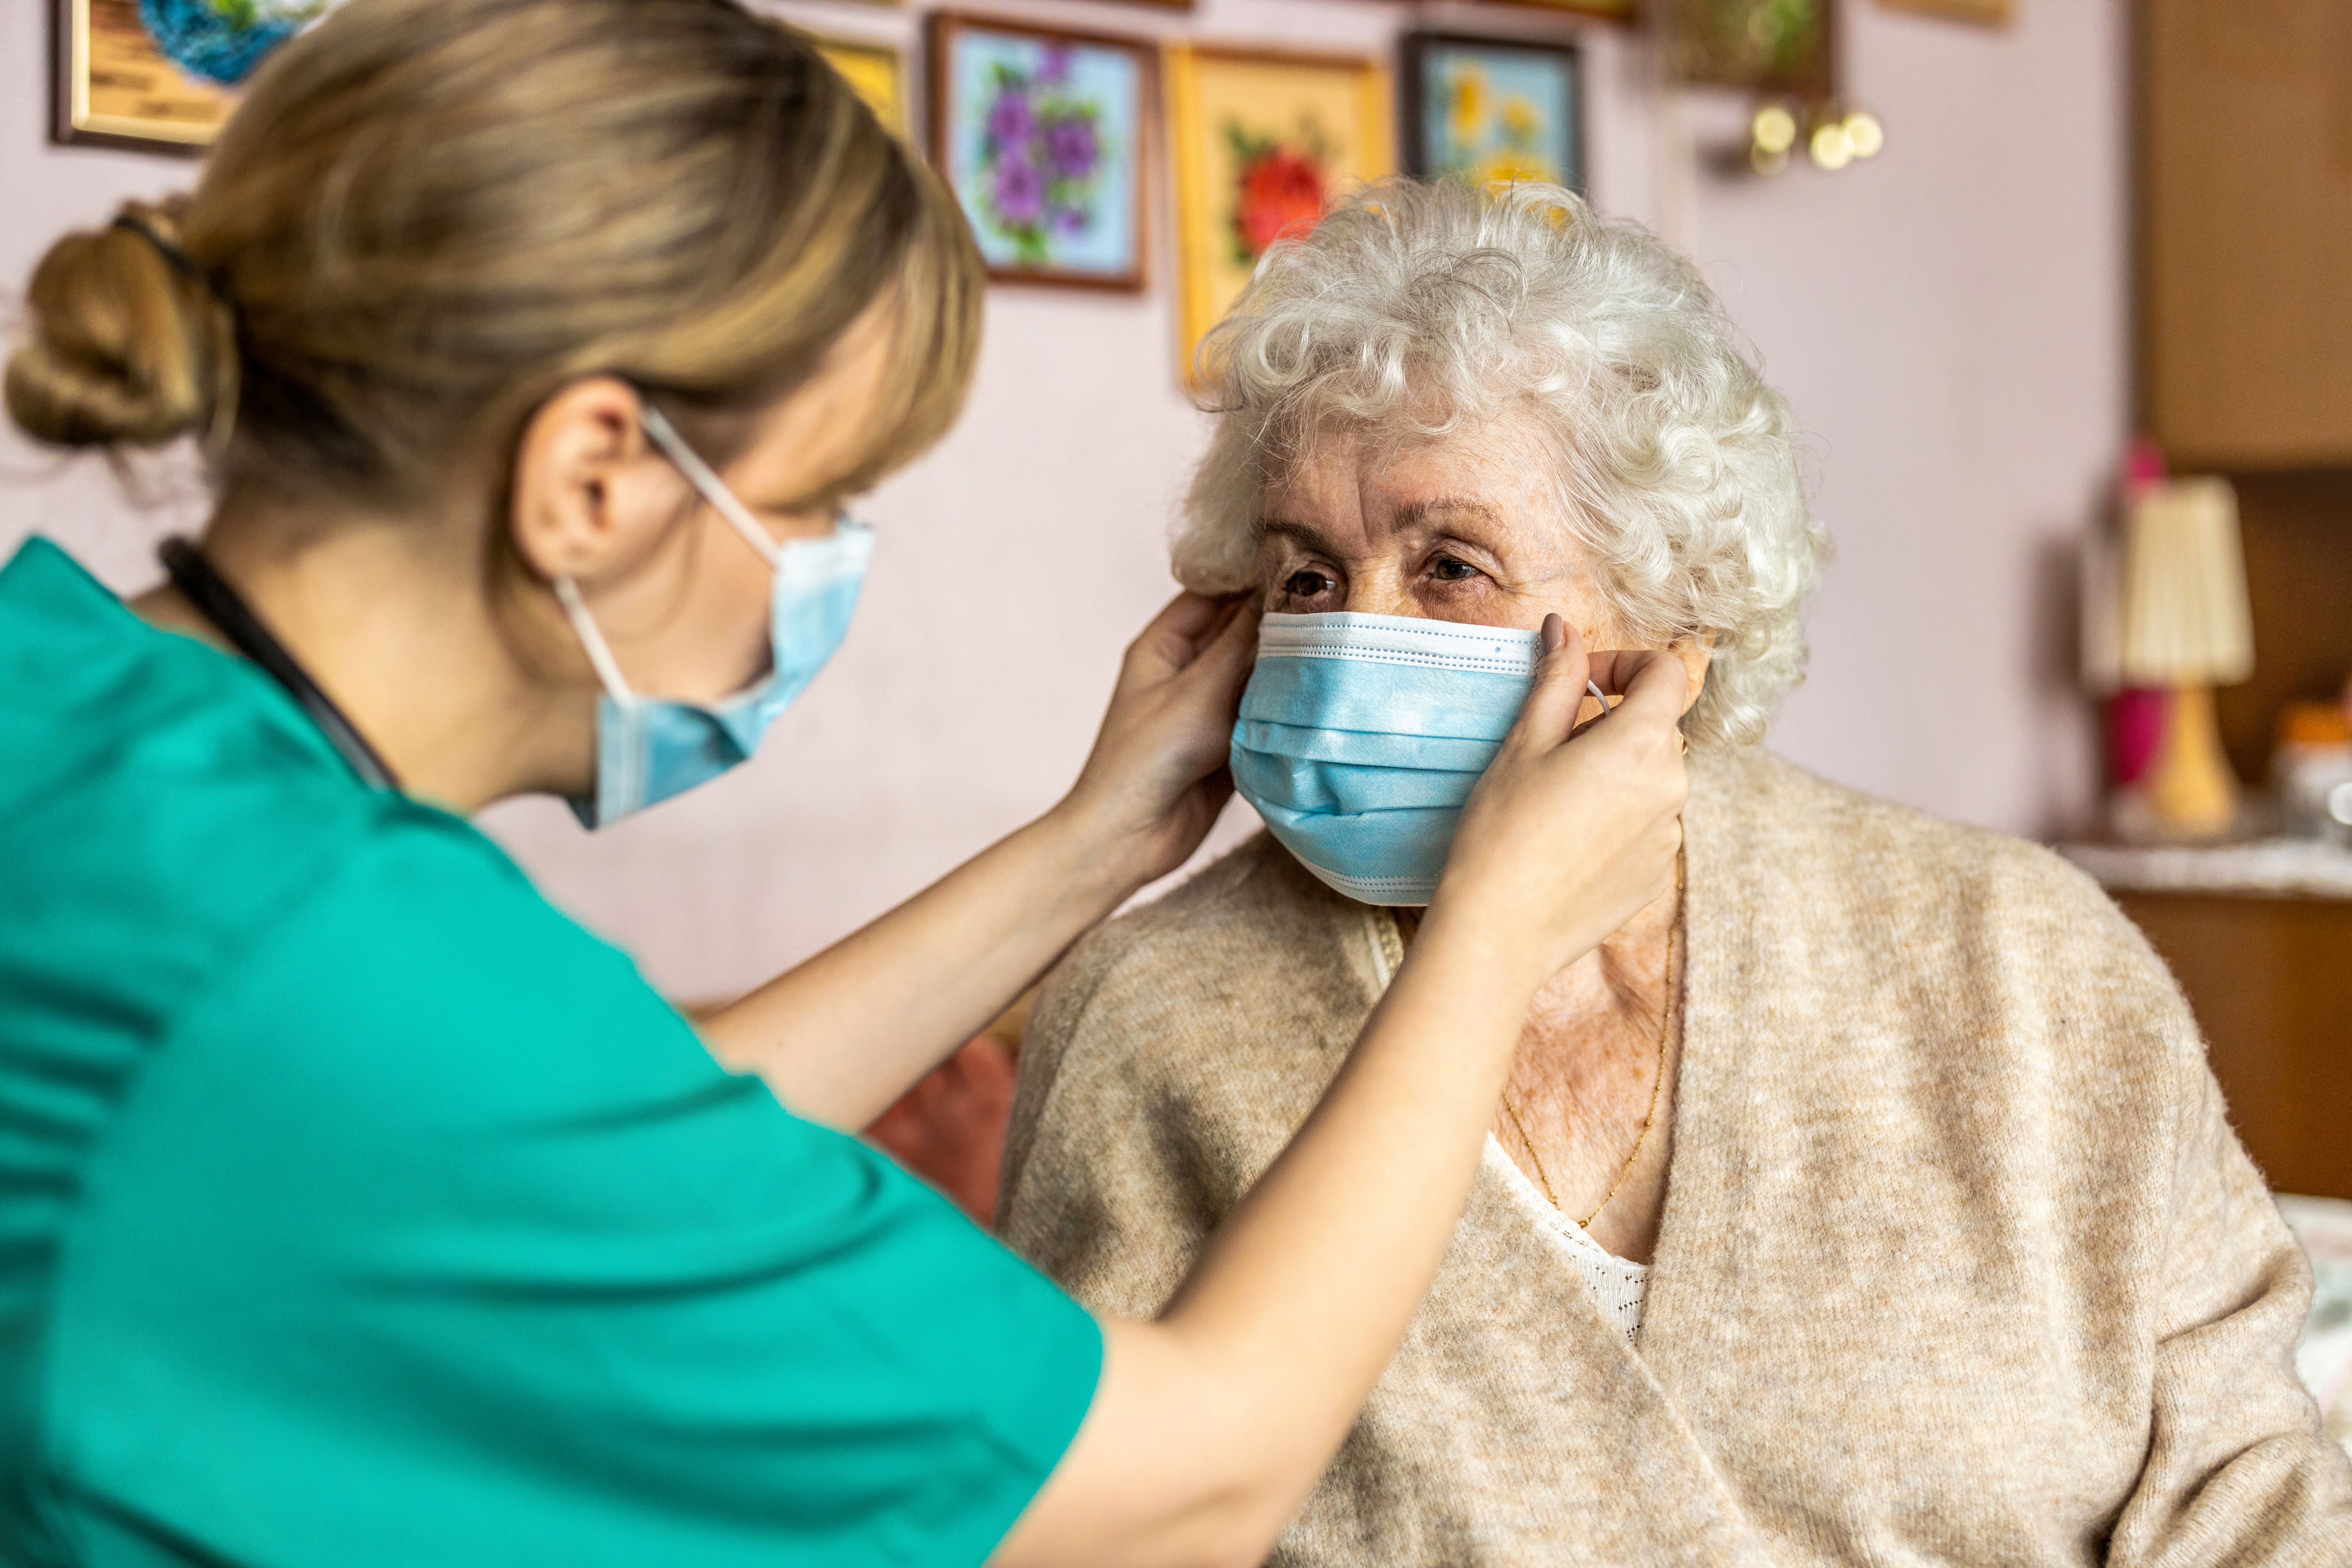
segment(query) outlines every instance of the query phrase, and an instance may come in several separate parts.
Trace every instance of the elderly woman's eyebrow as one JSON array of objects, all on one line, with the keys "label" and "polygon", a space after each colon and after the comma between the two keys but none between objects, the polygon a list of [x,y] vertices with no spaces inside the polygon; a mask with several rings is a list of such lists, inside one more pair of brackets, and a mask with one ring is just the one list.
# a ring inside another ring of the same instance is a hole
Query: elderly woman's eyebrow
[{"label": "elderly woman's eyebrow", "polygon": [[1470,516],[1492,524],[1503,524],[1507,521],[1502,510],[1487,501],[1473,497],[1441,497],[1408,503],[1399,508],[1395,515],[1396,523],[1402,527],[1420,524],[1437,515]]},{"label": "elderly woman's eyebrow", "polygon": [[1288,538],[1308,548],[1328,552],[1330,546],[1327,537],[1307,524],[1286,519],[1274,518],[1260,518],[1255,524],[1255,531],[1261,538],[1268,536]]}]

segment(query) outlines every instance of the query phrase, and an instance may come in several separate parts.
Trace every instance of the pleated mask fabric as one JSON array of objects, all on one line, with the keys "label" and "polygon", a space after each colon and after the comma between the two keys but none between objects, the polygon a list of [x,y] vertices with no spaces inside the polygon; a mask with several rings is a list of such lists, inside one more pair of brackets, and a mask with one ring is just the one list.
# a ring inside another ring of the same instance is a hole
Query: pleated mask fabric
[{"label": "pleated mask fabric", "polygon": [[1259,812],[1272,834],[1317,877],[1349,898],[1378,905],[1424,906],[1433,895],[1466,800],[1517,718],[1541,658],[1539,633],[1388,616],[1331,612],[1315,615],[1266,614],[1262,619],[1256,666],[1242,699],[1229,758],[1237,790]]}]

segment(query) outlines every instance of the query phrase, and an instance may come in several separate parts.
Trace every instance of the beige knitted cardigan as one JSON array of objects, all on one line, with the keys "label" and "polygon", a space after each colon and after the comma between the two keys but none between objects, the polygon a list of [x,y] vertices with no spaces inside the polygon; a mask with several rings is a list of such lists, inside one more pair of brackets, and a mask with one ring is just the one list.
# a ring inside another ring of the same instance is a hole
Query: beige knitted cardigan
[{"label": "beige knitted cardigan", "polygon": [[[1670,1184],[1637,1347],[1609,1323],[1493,1142],[1434,1288],[1339,1458],[1272,1560],[1293,1565],[1803,1564],[2352,1564],[2352,1472],[2291,1370],[2310,1276],[2228,1124],[2191,1019],[2159,961],[2096,888],[2042,849],[1869,800],[1755,752],[1696,763],[1688,816],[1687,969]],[[1097,1309],[1148,1315],[1162,1305],[1202,1240],[1281,1147],[1340,1062],[1398,959],[1391,918],[1328,891],[1262,836],[1167,898],[1091,935],[1050,980],[1029,1032],[1003,1172],[1003,1227],[1010,1242]]]}]

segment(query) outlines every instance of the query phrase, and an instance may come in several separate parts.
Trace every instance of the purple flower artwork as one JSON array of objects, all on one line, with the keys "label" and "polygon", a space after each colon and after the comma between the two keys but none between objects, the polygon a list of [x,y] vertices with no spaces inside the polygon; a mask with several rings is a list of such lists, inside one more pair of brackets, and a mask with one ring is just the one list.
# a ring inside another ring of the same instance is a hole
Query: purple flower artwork
[{"label": "purple flower artwork", "polygon": [[991,194],[986,216],[1015,246],[1021,264],[1038,267],[1051,261],[1051,237],[1082,232],[1094,219],[1092,205],[1101,158],[1097,106],[1067,94],[1068,49],[1047,49],[1038,69],[1025,73],[1000,61],[993,69],[995,95],[987,107],[982,155]]},{"label": "purple flower artwork", "polygon": [[1125,40],[1057,36],[943,17],[934,44],[946,95],[935,144],[992,271],[1003,275],[1139,288],[1141,280],[1140,142],[1148,46]]}]

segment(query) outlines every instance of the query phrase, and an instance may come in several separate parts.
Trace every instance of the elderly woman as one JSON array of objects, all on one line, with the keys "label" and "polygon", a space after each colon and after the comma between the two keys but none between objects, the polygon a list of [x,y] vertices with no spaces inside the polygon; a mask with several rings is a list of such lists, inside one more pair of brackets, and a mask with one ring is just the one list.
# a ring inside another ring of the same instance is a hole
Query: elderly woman
[{"label": "elderly woman", "polygon": [[1164,900],[1086,939],[1048,984],[1029,1035],[1003,1179],[1008,1239],[1098,1309],[1150,1313],[1310,1108],[1399,966],[1461,802],[1525,686],[1527,633],[1557,612],[1592,646],[1672,648],[1690,672],[1685,885],[1554,978],[1532,1008],[1471,1201],[1416,1326],[1275,1561],[1287,1564],[2352,1563],[2352,1475],[2291,1369],[2309,1274],[2229,1125],[2191,1019],[2159,962],[2097,889],[2041,849],[1859,796],[1755,747],[1803,658],[1800,609],[1826,553],[1797,479],[1790,423],[1690,266],[1648,235],[1549,186],[1496,194],[1400,184],[1371,189],[1272,256],[1205,355],[1217,427],[1175,543],[1178,574],[1198,589],[1262,591],[1267,619],[1234,747],[1235,778],[1273,828]]}]

